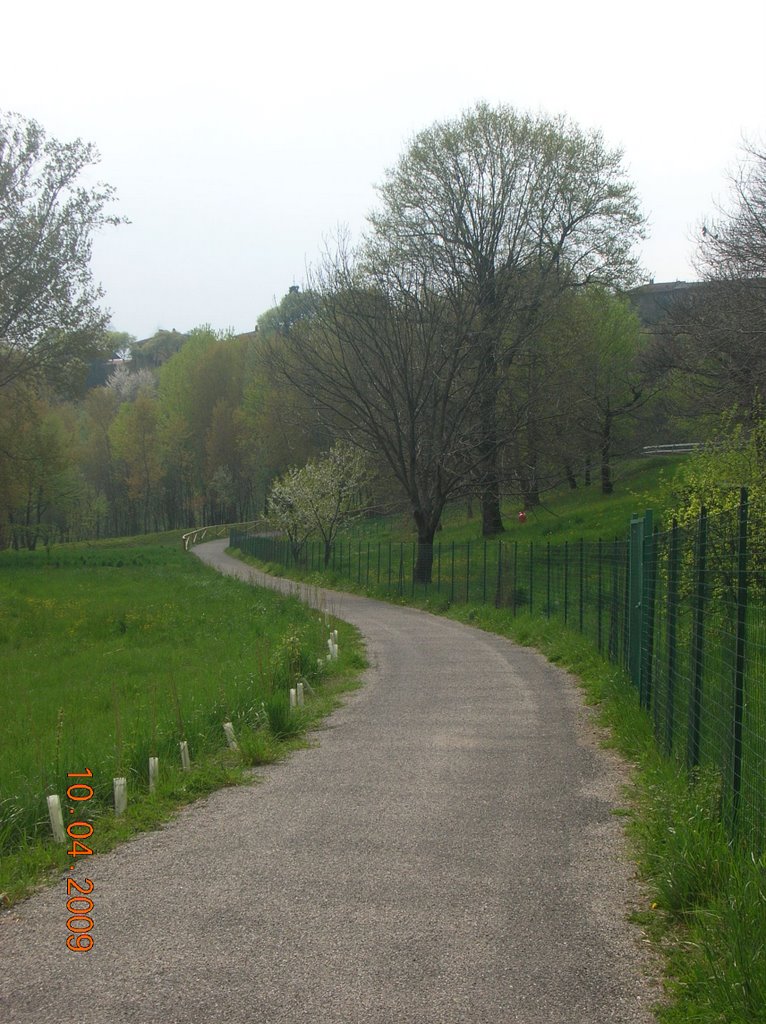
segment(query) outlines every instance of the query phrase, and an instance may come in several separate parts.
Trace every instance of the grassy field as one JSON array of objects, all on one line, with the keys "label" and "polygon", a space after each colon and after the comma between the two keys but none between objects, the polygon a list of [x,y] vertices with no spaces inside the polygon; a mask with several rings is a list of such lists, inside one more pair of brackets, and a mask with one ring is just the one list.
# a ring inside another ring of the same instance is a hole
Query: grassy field
[{"label": "grassy field", "polygon": [[[51,867],[69,866],[64,847],[51,842],[46,796],[57,792],[65,805],[69,773],[92,771],[93,797],[86,803],[88,820],[97,819],[92,845],[97,852],[137,828],[150,827],[174,806],[218,786],[242,781],[245,767],[282,757],[306,726],[331,708],[339,691],[350,686],[363,661],[360,643],[351,627],[331,621],[340,633],[341,660],[319,671],[316,659],[325,654],[329,626],[323,616],[294,600],[217,575],[182,549],[177,535],[152,539],[60,547],[36,552],[0,553],[0,892],[8,903],[23,894]],[[289,711],[289,687],[302,675],[316,694],[302,712]],[[127,778],[130,810],[123,820],[113,817],[113,778]],[[148,794],[148,757],[159,756],[160,779],[155,794]],[[232,721],[241,751],[228,751],[222,723]],[[192,771],[181,770],[179,741],[188,742]]]}]

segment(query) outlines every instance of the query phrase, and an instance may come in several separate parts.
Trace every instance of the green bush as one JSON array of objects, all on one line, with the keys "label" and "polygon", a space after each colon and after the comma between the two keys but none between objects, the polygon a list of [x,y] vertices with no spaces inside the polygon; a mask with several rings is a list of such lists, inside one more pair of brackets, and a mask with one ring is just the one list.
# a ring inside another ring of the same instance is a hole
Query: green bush
[{"label": "green bush", "polygon": [[302,731],[305,725],[303,716],[298,709],[291,708],[288,694],[283,691],[275,691],[265,700],[265,706],[270,732],[274,738],[283,739],[296,735]]},{"label": "green bush", "polygon": [[283,690],[288,690],[295,685],[296,681],[301,678],[312,678],[316,675],[317,659],[317,652],[316,643],[310,647],[303,632],[294,630],[280,638],[272,654],[271,663],[272,677],[274,686]]}]

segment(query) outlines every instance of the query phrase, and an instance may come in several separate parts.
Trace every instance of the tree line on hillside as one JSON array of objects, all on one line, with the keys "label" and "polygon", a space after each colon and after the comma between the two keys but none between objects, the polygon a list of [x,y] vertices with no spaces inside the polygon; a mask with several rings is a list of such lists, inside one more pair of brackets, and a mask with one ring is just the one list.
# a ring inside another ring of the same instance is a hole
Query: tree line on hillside
[{"label": "tree line on hillside", "polygon": [[91,232],[116,219],[103,212],[113,198],[107,186],[77,190],[74,180],[97,156],[90,147],[52,143],[35,123],[0,115],[0,389],[0,545],[34,546],[42,539],[75,539],[252,519],[264,510],[273,481],[342,442],[364,453],[369,507],[408,507],[419,539],[418,579],[430,577],[434,535],[447,501],[478,500],[485,537],[503,531],[501,500],[511,495],[530,508],[554,485],[597,482],[607,495],[613,488],[612,460],[657,440],[700,439],[718,430],[716,415],[740,402],[739,422],[754,416],[763,373],[765,154],[751,146],[732,185],[733,204],[703,228],[698,256],[705,283],[667,313],[659,327],[646,328],[626,294],[641,280],[634,245],[643,236],[644,220],[619,152],[565,118],[546,118],[481,104],[456,119],[436,124],[417,135],[378,189],[379,203],[360,242],[337,239],[302,291],[294,287],[247,335],[232,336],[201,327],[185,333],[162,331],[144,343],[106,329],[88,267]]}]

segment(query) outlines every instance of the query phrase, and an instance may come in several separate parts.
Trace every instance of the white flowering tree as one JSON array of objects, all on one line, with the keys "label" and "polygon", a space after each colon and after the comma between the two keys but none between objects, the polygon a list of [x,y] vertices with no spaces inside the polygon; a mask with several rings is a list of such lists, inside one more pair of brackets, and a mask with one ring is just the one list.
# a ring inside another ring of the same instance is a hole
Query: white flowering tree
[{"label": "white flowering tree", "polygon": [[293,466],[273,483],[268,498],[268,520],[275,529],[287,535],[295,560],[299,561],[305,544],[312,532],[312,527],[301,497],[305,489],[301,476],[303,470]]},{"label": "white flowering tree", "polygon": [[363,453],[346,442],[338,442],[323,457],[310,461],[302,468],[292,468],[274,483],[269,494],[269,519],[273,526],[287,534],[297,561],[310,537],[321,537],[324,549],[324,565],[328,564],[335,539],[340,528],[359,517],[364,511],[364,495],[368,479],[368,471]]}]

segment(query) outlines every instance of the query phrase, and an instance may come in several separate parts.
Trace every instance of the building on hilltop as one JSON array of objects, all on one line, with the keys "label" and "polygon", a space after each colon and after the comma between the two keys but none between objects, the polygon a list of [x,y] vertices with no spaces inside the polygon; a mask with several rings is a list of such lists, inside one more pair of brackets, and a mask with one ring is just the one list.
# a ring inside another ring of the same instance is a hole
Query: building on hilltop
[{"label": "building on hilltop", "polygon": [[682,306],[687,306],[691,298],[699,294],[705,288],[706,282],[694,282],[677,281],[671,282],[652,283],[631,289],[625,294],[635,308],[643,327],[650,328],[656,325]]}]

